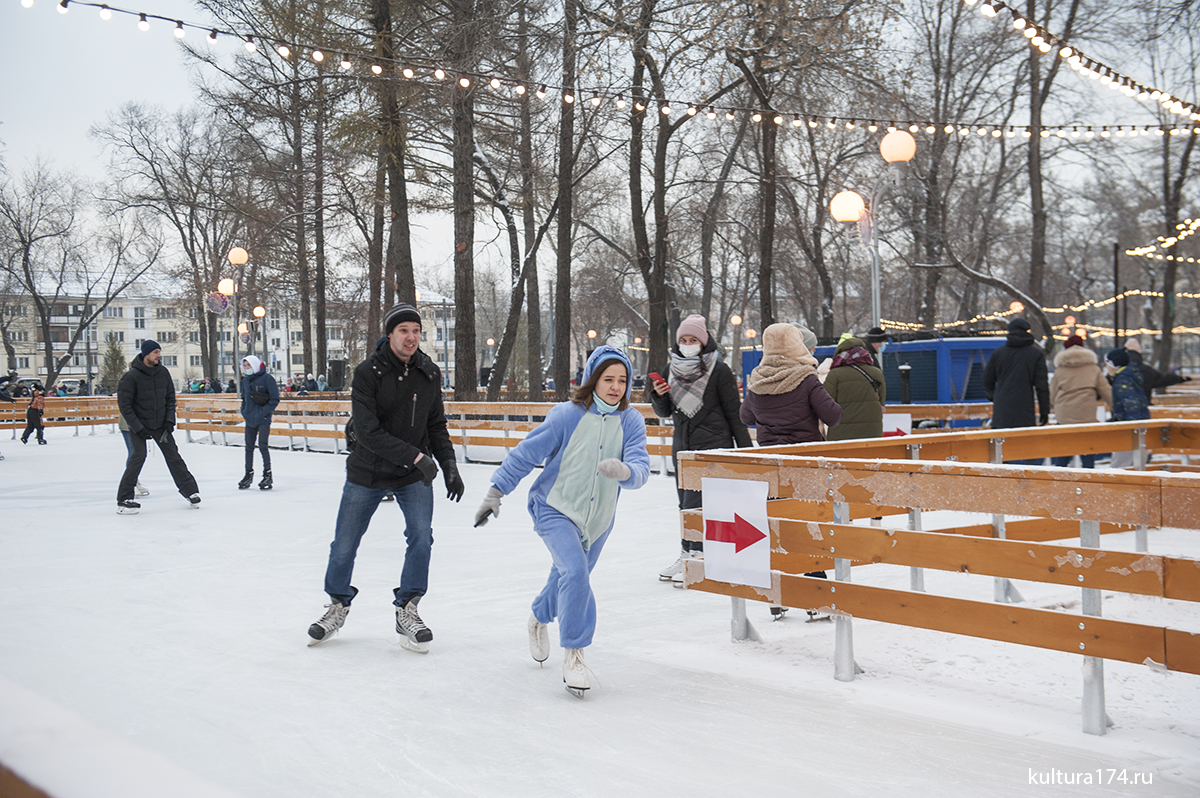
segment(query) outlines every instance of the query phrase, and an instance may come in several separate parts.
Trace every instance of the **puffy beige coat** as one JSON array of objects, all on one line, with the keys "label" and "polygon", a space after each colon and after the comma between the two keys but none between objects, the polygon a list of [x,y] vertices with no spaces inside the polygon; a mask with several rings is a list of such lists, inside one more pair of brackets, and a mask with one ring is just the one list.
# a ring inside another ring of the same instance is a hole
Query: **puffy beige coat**
[{"label": "puffy beige coat", "polygon": [[1083,346],[1075,346],[1059,352],[1054,359],[1055,369],[1049,384],[1051,403],[1058,424],[1095,423],[1098,398],[1111,410],[1112,404],[1112,393],[1111,388],[1100,367],[1095,353]]}]

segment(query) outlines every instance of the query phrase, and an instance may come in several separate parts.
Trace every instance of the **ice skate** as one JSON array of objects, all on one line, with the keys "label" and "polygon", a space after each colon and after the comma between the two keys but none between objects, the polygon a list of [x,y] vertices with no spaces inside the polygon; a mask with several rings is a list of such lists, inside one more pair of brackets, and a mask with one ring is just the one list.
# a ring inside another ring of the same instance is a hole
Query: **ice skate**
[{"label": "ice skate", "polygon": [[396,608],[396,631],[400,636],[400,643],[404,648],[419,653],[427,653],[429,649],[429,643],[433,637],[432,633],[419,616],[417,608],[420,597],[411,598],[405,606]]},{"label": "ice skate", "polygon": [[659,580],[668,582],[673,581],[674,577],[682,572],[683,568],[683,563],[689,554],[686,550],[682,550],[676,560],[670,565],[666,567],[659,572]]},{"label": "ice skate", "polygon": [[131,499],[129,499],[118,502],[118,514],[138,514],[140,507],[139,503]]},{"label": "ice skate", "polygon": [[333,637],[342,626],[349,611],[350,607],[334,599],[330,604],[326,605],[327,611],[320,620],[309,626],[308,633],[309,639],[308,646],[314,646],[326,642]]},{"label": "ice skate", "polygon": [[245,473],[244,477],[240,480],[237,486],[241,490],[249,489],[253,481],[254,473],[252,469],[248,469]]},{"label": "ice skate", "polygon": [[193,508],[198,508],[201,500],[199,493],[195,493],[188,497],[189,504]]},{"label": "ice skate", "polygon": [[149,490],[143,486],[139,481],[135,485],[135,494],[137,497],[141,497],[149,495]]},{"label": "ice skate", "polygon": [[529,637],[530,653],[534,660],[541,664],[548,658],[550,647],[548,632],[548,625],[539,622],[531,611],[527,626]]},{"label": "ice skate", "polygon": [[780,621],[784,620],[786,614],[790,608],[779,606],[772,606],[769,608],[772,616],[772,621]]},{"label": "ice skate", "polygon": [[564,652],[563,679],[567,691],[579,698],[583,698],[590,685],[589,673],[591,673],[584,659],[583,649],[575,648],[566,648]]},{"label": "ice skate", "polygon": [[271,490],[273,486],[273,481],[272,472],[269,470],[264,471],[262,479],[259,483],[258,487],[262,490]]},{"label": "ice skate", "polygon": [[693,550],[689,550],[684,552],[681,556],[680,570],[670,578],[674,588],[684,589],[685,564],[687,560],[702,559],[702,552]]}]

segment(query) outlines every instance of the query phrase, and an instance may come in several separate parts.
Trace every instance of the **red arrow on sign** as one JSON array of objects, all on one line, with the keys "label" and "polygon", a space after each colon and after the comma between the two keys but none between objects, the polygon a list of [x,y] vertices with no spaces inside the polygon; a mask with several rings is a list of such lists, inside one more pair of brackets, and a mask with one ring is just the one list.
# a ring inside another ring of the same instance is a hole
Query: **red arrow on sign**
[{"label": "red arrow on sign", "polygon": [[730,522],[711,520],[707,520],[705,526],[705,539],[720,542],[731,542],[735,544],[735,553],[739,553],[747,547],[756,543],[767,535],[735,512],[734,521]]}]

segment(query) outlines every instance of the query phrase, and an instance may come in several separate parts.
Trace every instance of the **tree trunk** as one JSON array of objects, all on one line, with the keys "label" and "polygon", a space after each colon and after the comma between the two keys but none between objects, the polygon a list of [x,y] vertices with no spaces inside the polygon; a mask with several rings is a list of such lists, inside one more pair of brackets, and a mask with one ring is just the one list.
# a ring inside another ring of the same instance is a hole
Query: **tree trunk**
[{"label": "tree trunk", "polygon": [[324,223],[324,133],[325,119],[324,84],[318,77],[317,85],[314,132],[314,247],[315,273],[314,277],[316,340],[314,373],[325,373],[327,368],[327,305],[325,236]]},{"label": "tree trunk", "polygon": [[[1182,145],[1183,149],[1179,157],[1179,164],[1172,175],[1171,154],[1171,136],[1162,136],[1162,159],[1164,202],[1164,237],[1172,237],[1178,234],[1177,228],[1183,201],[1183,190],[1190,171],[1190,159],[1199,138],[1194,131]],[[1168,260],[1165,267],[1163,287],[1164,301],[1161,338],[1157,353],[1157,369],[1164,372],[1169,371],[1171,363],[1176,312],[1176,285],[1178,273],[1178,260]]]},{"label": "tree trunk", "polygon": [[762,124],[762,135],[763,173],[761,185],[763,208],[762,227],[760,233],[760,255],[759,278],[760,302],[760,324],[764,329],[775,322],[775,311],[773,303],[773,254],[776,219],[776,152],[777,128],[773,121],[774,109],[764,109],[764,118]]},{"label": "tree trunk", "polygon": [[[291,87],[291,105],[290,111],[292,126],[292,171],[293,213],[296,221],[294,242],[300,298],[303,357],[303,367],[306,374],[313,372],[312,279],[307,256],[307,231],[305,199],[306,195],[305,164],[303,149],[303,117],[298,68],[294,66],[294,77]],[[238,365],[234,363],[235,374]]]},{"label": "tree trunk", "polygon": [[381,137],[377,160],[374,193],[372,238],[369,243],[368,288],[369,292],[367,312],[367,337],[376,336],[382,329],[382,310],[381,305],[383,276],[383,244],[385,225],[384,215],[386,184],[385,147]]},{"label": "tree trunk", "polygon": [[[519,145],[520,172],[522,181],[521,198],[525,260],[529,261],[526,282],[527,306],[526,323],[528,374],[528,402],[539,402],[543,400],[542,384],[543,380],[542,358],[539,278],[534,244],[536,233],[533,150],[532,145],[532,120],[529,91],[520,96],[519,105],[520,134]],[[527,9],[523,1],[519,9],[519,22],[518,79],[525,85],[529,84],[530,68],[529,62]]]},{"label": "tree trunk", "polygon": [[[1041,125],[1042,91],[1040,72],[1040,52],[1031,46],[1029,55],[1030,112],[1030,128],[1031,136],[1028,143],[1028,170],[1030,190],[1030,201],[1032,221],[1029,278],[1027,293],[1037,302],[1041,303],[1044,286],[1045,262],[1045,242],[1047,222],[1047,214],[1044,203],[1041,149]],[[1035,0],[1029,0],[1029,14],[1036,13]]]},{"label": "tree trunk", "polygon": [[[566,103],[560,96],[561,120],[559,133],[558,188],[559,211],[556,244],[557,248],[555,312],[555,343],[554,352],[556,397],[560,402],[568,398],[573,368],[570,355],[572,336],[571,316],[573,196],[574,136],[574,103]],[[565,0],[562,60],[562,84],[564,93],[574,94],[576,74],[576,37],[578,14],[577,0]]]}]

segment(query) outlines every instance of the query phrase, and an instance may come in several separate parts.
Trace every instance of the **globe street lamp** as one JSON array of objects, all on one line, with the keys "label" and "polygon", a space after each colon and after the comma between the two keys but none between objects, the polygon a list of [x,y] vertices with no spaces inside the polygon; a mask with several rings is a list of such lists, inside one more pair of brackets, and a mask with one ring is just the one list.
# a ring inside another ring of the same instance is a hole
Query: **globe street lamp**
[{"label": "globe street lamp", "polygon": [[[218,285],[218,292],[227,297],[232,297],[233,315],[234,326],[240,331],[238,324],[238,302],[237,295],[242,277],[244,267],[249,258],[248,252],[242,247],[234,247],[227,253],[227,259],[231,265],[235,267],[237,276],[237,282],[230,278],[223,278]],[[239,369],[240,361],[238,343],[238,336],[234,336],[233,345],[233,360],[235,372]]]},{"label": "globe street lamp", "polygon": [[[237,331],[241,336],[245,336],[244,342],[248,344],[248,355],[255,355],[255,350],[254,341],[258,334],[258,326],[262,319],[266,314],[266,309],[260,305],[255,307],[252,311],[254,318],[238,324]],[[266,354],[264,340],[264,357]]]},{"label": "globe street lamp", "polygon": [[[844,223],[857,223],[863,243],[869,249],[871,256],[871,294],[873,326],[881,326],[880,270],[878,244],[878,238],[875,234],[875,219],[879,204],[888,183],[893,182],[897,175],[896,170],[888,170],[875,182],[869,204],[855,191],[843,191],[834,196],[830,204],[831,214],[836,221]],[[906,131],[894,130],[884,136],[880,144],[880,152],[885,161],[890,164],[908,162],[914,157],[916,149],[915,139]]]},{"label": "globe street lamp", "polygon": [[744,320],[739,314],[735,314],[730,317],[730,322],[733,327],[733,368],[736,379],[740,382],[740,377],[741,373],[740,368],[740,326]]}]

